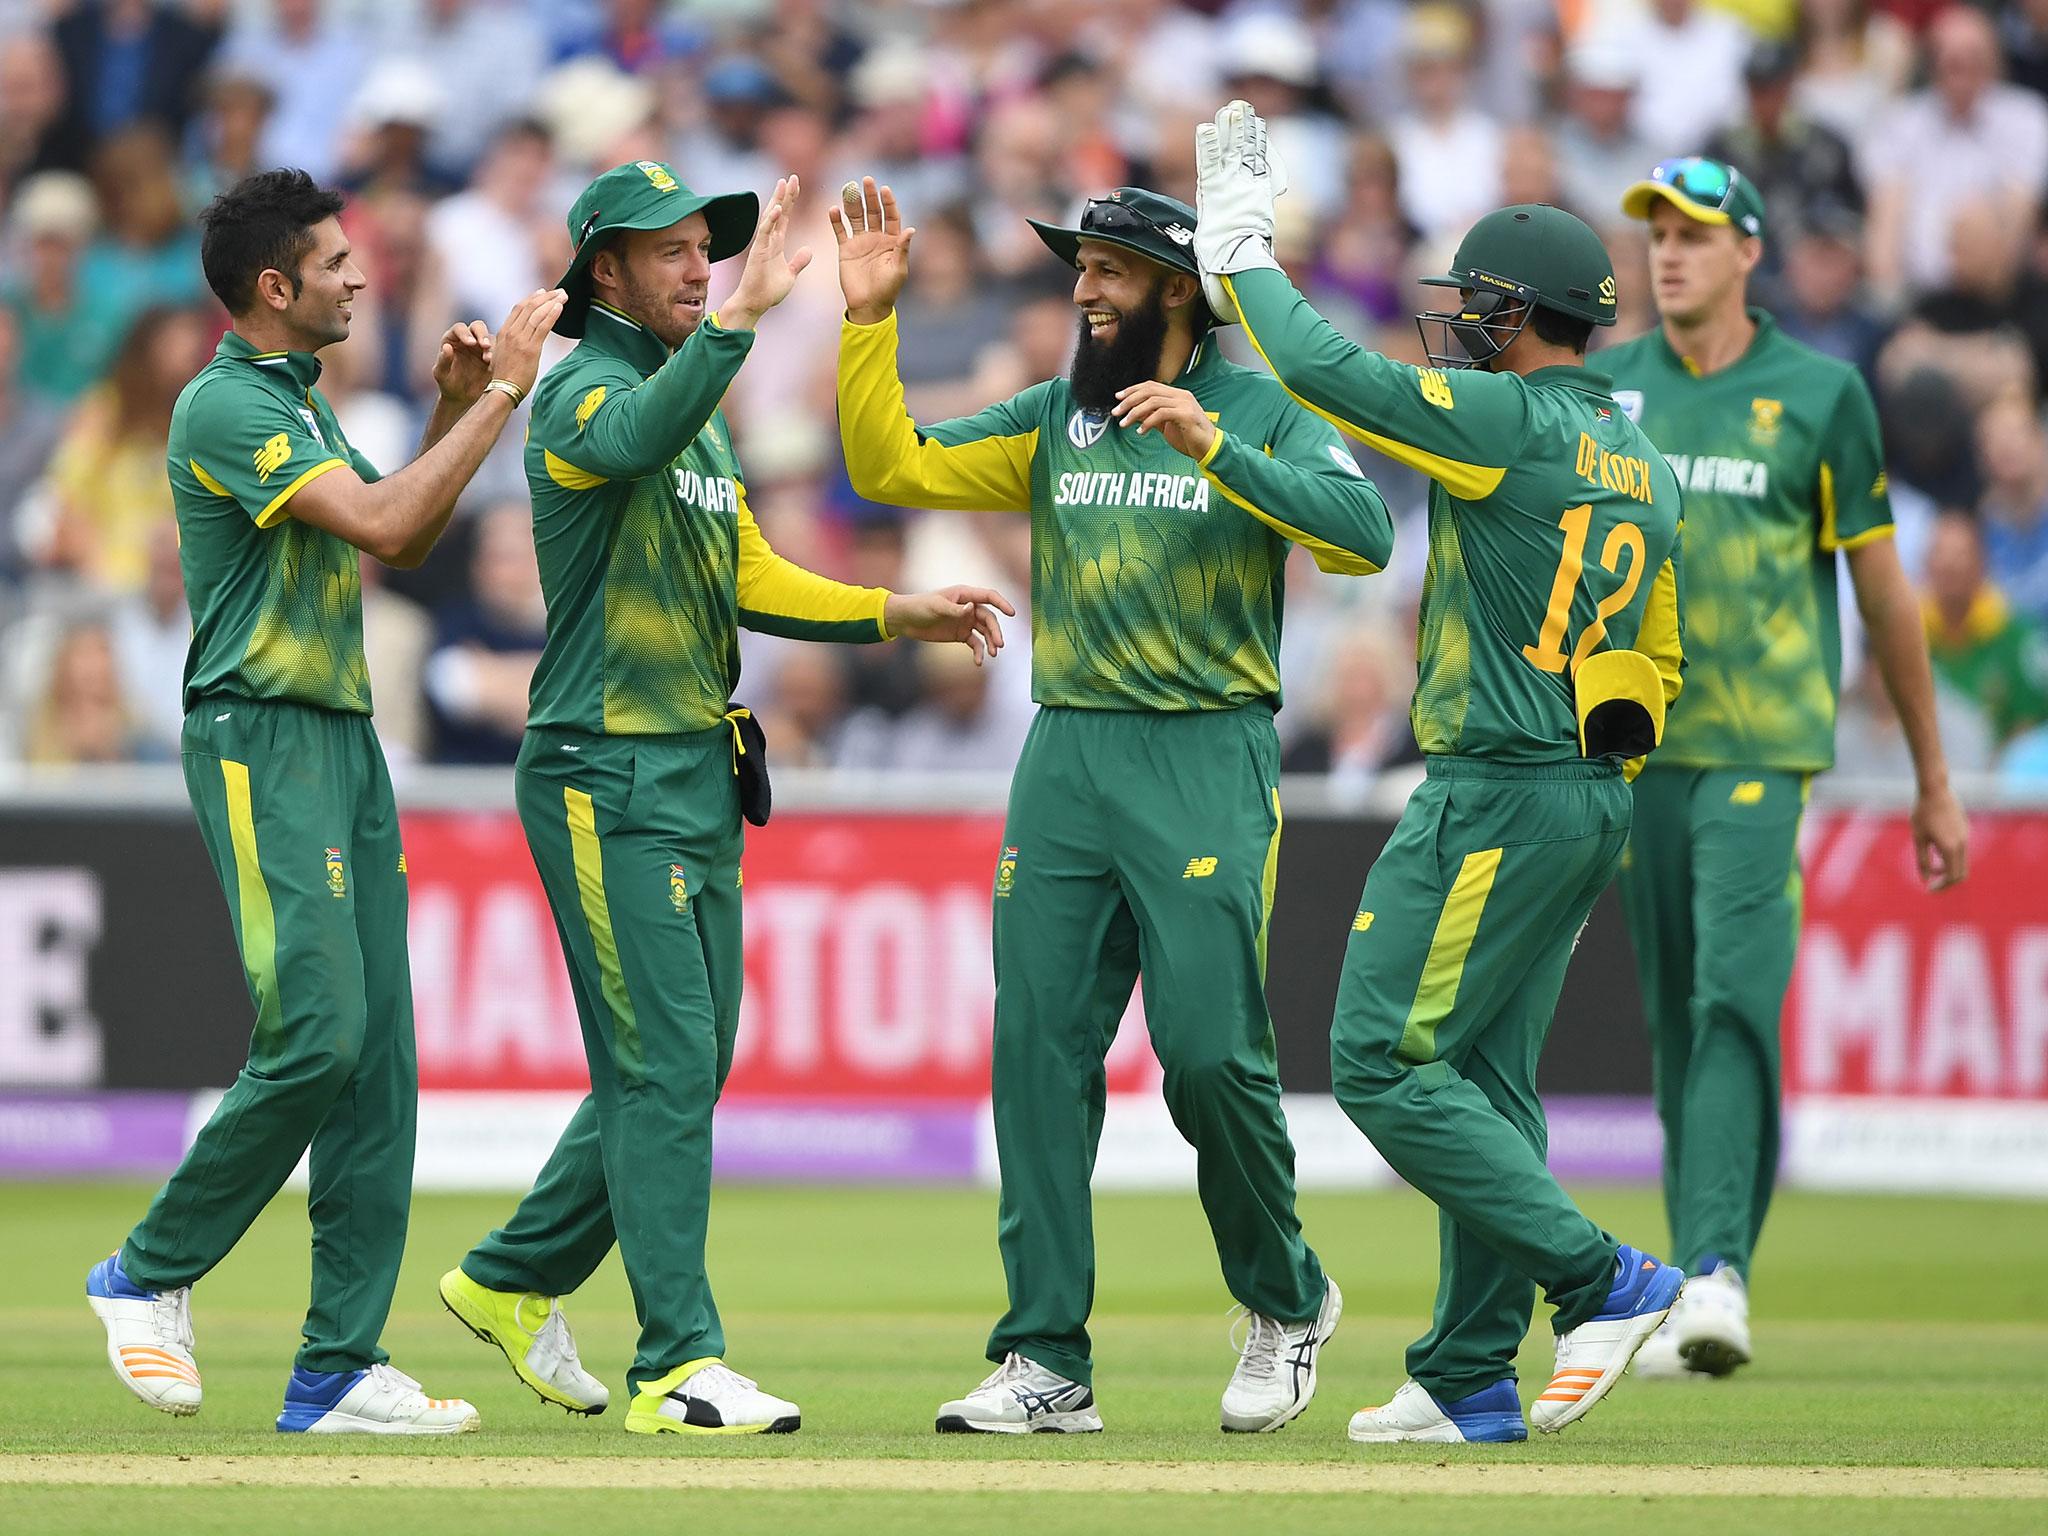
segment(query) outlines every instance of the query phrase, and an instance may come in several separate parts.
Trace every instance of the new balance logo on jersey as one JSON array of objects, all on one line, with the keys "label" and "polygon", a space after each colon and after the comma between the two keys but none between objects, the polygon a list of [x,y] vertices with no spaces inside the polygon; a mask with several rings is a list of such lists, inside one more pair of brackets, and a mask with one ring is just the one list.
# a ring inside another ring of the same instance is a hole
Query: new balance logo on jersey
[{"label": "new balance logo on jersey", "polygon": [[1208,510],[1210,503],[1209,483],[1205,478],[1156,472],[1072,472],[1060,474],[1054,490],[1055,506],[1163,508],[1200,512]]},{"label": "new balance logo on jersey", "polygon": [[736,483],[731,478],[705,475],[695,470],[678,468],[674,473],[678,498],[687,506],[697,510],[737,516],[738,494]]},{"label": "new balance logo on jersey", "polygon": [[1369,911],[1361,911],[1355,917],[1352,927],[1352,931],[1362,933],[1368,931],[1372,926],[1376,915]]},{"label": "new balance logo on jersey", "polygon": [[1750,499],[1762,499],[1768,493],[1768,466],[1762,462],[1709,455],[1694,456],[1668,453],[1664,456],[1684,491],[1737,495]]},{"label": "new balance logo on jersey", "polygon": [[1183,873],[1183,879],[1206,878],[1214,874],[1218,866],[1218,859],[1214,856],[1198,856],[1189,860]]},{"label": "new balance logo on jersey", "polygon": [[1765,786],[1762,781],[1743,781],[1736,784],[1731,792],[1729,804],[1747,806],[1760,804],[1764,798]]},{"label": "new balance logo on jersey", "polygon": [[257,472],[259,483],[267,483],[272,474],[291,458],[292,449],[289,437],[284,433],[278,433],[269,438],[252,456],[252,461]]}]

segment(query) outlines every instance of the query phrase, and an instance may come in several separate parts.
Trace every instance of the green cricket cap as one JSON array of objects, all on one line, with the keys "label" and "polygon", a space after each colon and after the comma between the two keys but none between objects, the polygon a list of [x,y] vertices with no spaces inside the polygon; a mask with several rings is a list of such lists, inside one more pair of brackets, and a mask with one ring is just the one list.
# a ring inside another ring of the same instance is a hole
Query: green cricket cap
[{"label": "green cricket cap", "polygon": [[1647,220],[1654,199],[1666,200],[1699,222],[1733,227],[1740,233],[1762,239],[1765,234],[1765,203],[1757,186],[1728,163],[1699,156],[1685,156],[1659,162],[1648,179],[1631,185],[1623,195],[1621,209],[1630,219]]},{"label": "green cricket cap", "polygon": [[1098,241],[1122,247],[1173,269],[1199,276],[1193,245],[1197,220],[1195,210],[1183,201],[1143,188],[1121,186],[1102,198],[1088,199],[1078,227],[1069,228],[1034,219],[1026,220],[1049,248],[1070,266],[1079,266],[1079,246],[1084,241]]},{"label": "green cricket cap", "polygon": [[717,262],[746,250],[759,219],[759,201],[753,192],[713,195],[693,193],[665,163],[645,160],[619,165],[596,178],[577,198],[566,221],[575,255],[557,285],[568,293],[568,301],[553,329],[568,337],[582,337],[593,292],[589,266],[610,235],[621,230],[662,230],[702,211],[710,228],[710,260]]},{"label": "green cricket cap", "polygon": [[1421,279],[1425,285],[1498,292],[1603,326],[1616,324],[1616,285],[1610,256],[1594,229],[1569,212],[1547,204],[1524,204],[1499,209],[1481,218],[1459,243],[1449,274]]}]

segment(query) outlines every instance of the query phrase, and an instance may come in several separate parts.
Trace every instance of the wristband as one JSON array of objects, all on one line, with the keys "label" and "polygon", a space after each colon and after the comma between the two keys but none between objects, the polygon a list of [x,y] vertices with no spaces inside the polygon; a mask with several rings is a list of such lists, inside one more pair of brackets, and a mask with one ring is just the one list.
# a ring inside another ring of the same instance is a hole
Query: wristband
[{"label": "wristband", "polygon": [[487,384],[484,392],[498,392],[506,395],[514,408],[518,407],[527,392],[511,380],[493,377]]}]

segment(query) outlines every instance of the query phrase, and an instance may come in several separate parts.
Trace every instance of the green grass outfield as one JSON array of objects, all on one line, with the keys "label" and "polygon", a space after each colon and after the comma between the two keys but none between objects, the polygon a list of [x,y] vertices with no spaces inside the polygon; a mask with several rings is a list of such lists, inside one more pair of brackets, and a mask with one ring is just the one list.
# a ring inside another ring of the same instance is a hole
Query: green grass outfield
[{"label": "green grass outfield", "polygon": [[[141,1186],[0,1185],[0,1236],[12,1260],[7,1325],[0,1333],[0,1531],[99,1532],[151,1524],[196,1532],[365,1529],[556,1531],[628,1520],[698,1522],[719,1533],[935,1531],[1034,1520],[1077,1532],[1361,1531],[1639,1532],[1676,1521],[1754,1532],[2036,1532],[2048,1528],[2048,1207],[2006,1202],[1785,1195],[1754,1280],[1760,1362],[1729,1383],[1625,1383],[1580,1426],[1515,1448],[1357,1448],[1342,1433],[1349,1412],[1400,1384],[1402,1347],[1424,1324],[1437,1261],[1434,1213],[1418,1195],[1304,1195],[1306,1228],[1348,1297],[1313,1410],[1278,1436],[1222,1437],[1216,1401],[1231,1368],[1225,1295],[1193,1196],[1107,1196],[1098,1201],[1097,1391],[1108,1432],[1094,1437],[935,1437],[933,1407],[980,1379],[985,1331],[1002,1302],[990,1192],[731,1188],[717,1197],[711,1254],[735,1365],[804,1407],[801,1435],[708,1442],[624,1436],[618,1409],[586,1422],[543,1406],[438,1306],[434,1279],[510,1207],[509,1197],[420,1196],[387,1347],[432,1392],[476,1401],[485,1422],[480,1435],[411,1443],[279,1436],[271,1429],[303,1310],[309,1258],[300,1197],[284,1196],[194,1297],[207,1404],[200,1418],[178,1421],[147,1410],[115,1383],[81,1290],[86,1269],[116,1244],[148,1198]],[[633,1338],[630,1299],[615,1258],[569,1307],[585,1362],[619,1393]],[[1655,1247],[1662,1215],[1648,1191],[1595,1189],[1581,1194],[1604,1225]],[[1526,1395],[1548,1377],[1549,1330],[1540,1323],[1522,1370]]]}]

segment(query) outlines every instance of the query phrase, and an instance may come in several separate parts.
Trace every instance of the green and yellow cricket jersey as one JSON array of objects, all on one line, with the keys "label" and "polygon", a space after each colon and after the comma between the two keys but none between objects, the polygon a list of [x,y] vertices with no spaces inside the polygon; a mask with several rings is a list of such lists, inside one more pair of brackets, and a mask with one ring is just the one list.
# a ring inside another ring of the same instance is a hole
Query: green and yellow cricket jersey
[{"label": "green and yellow cricket jersey", "polygon": [[593,302],[585,338],[536,387],[525,453],[548,632],[531,687],[529,724],[619,735],[673,734],[705,729],[722,719],[739,676],[739,626],[801,639],[870,642],[889,638],[881,620],[887,592],[836,583],[791,565],[768,547],[747,505],[743,477],[719,403],[751,347],[754,333],[726,331],[711,316],[672,354],[652,332],[608,305]]},{"label": "green and yellow cricket jersey", "polygon": [[1043,382],[971,416],[917,429],[907,413],[897,363],[897,324],[893,315],[873,325],[843,324],[838,385],[841,431],[850,478],[858,494],[885,504],[938,509],[1030,512],[1033,520],[1032,625],[1033,698],[1042,706],[1177,712],[1232,709],[1260,699],[1280,705],[1279,642],[1288,544],[1303,543],[1324,570],[1347,574],[1376,573],[1391,554],[1392,526],[1385,504],[1335,432],[1296,407],[1266,375],[1233,365],[1205,340],[1176,383],[1194,394],[1222,430],[1199,466],[1153,431],[1145,434],[1079,408],[1065,379]]},{"label": "green and yellow cricket jersey", "polygon": [[371,712],[370,686],[363,650],[359,553],[346,540],[289,517],[290,498],[314,478],[347,465],[368,482],[379,478],[374,466],[351,449],[317,383],[322,366],[311,353],[257,352],[235,332],[227,333],[213,358],[182,391],[174,407],[168,438],[168,472],[180,534],[180,558],[194,628],[184,675],[184,705],[214,694],[283,699],[359,714]]},{"label": "green and yellow cricket jersey", "polygon": [[1703,378],[1674,351],[1661,328],[1598,355],[1616,382],[1615,398],[1663,453],[1679,480],[1687,513],[1686,608],[1687,689],[1658,755],[1659,765],[1746,766],[1813,772],[1832,766],[1840,661],[1836,550],[1855,547],[1893,532],[1877,414],[1857,370],[1787,337],[1764,311],[1751,309],[1758,332],[1740,360]]},{"label": "green and yellow cricket jersey", "polygon": [[1321,318],[1278,270],[1259,270],[1225,279],[1240,307],[1248,337],[1291,394],[1348,434],[1431,478],[1428,557],[1418,627],[1418,682],[1410,717],[1424,753],[1546,763],[1581,756],[1572,677],[1579,663],[1605,646],[1641,651],[1657,665],[1667,706],[1680,692],[1679,563],[1680,495],[1674,476],[1647,437],[1614,405],[1605,377],[1583,367],[1553,367],[1527,375],[1411,367],[1354,345]]}]

